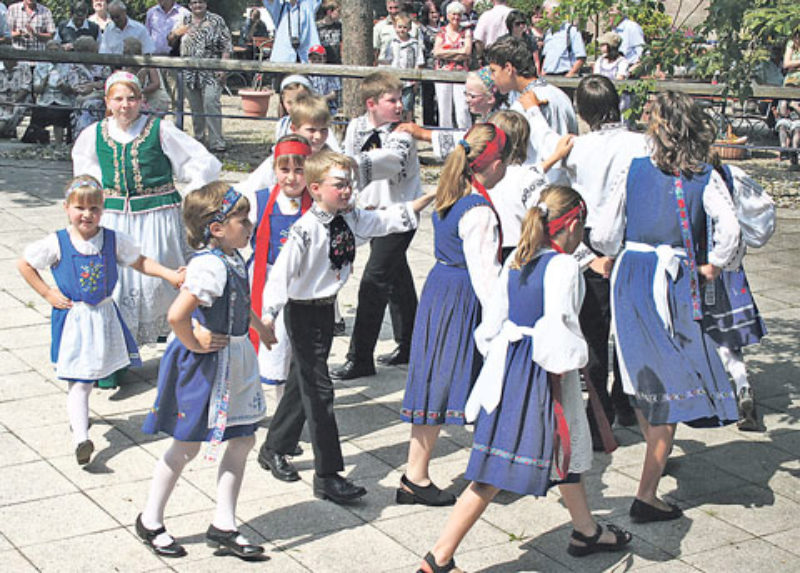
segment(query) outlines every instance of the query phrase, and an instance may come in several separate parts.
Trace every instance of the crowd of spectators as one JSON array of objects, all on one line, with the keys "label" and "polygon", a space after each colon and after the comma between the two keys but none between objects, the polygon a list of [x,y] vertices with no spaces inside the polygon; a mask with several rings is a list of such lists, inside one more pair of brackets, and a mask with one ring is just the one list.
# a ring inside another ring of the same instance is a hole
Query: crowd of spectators
[{"label": "crowd of spectators", "polygon": [[[113,54],[147,54],[206,58],[267,57],[273,62],[342,64],[341,0],[256,0],[249,3],[236,36],[222,16],[208,12],[207,1],[191,0],[182,5],[174,0],[159,0],[140,22],[131,17],[123,0],[76,1],[70,6],[69,17],[57,23],[44,2],[24,0],[7,5],[0,0],[0,41],[21,49],[42,50],[46,49],[77,50]],[[385,0],[386,15],[373,23],[373,64],[404,68],[474,71],[484,66],[483,53],[499,38],[507,34],[524,39],[533,54],[537,77],[556,76],[574,77],[590,70],[615,80],[637,77],[647,45],[643,29],[617,5],[610,7],[592,67],[588,66],[584,34],[576,22],[561,19],[561,25],[550,27],[560,6],[558,0],[545,0],[524,13],[511,7],[506,0],[494,0],[478,14],[473,0],[425,0],[419,1]],[[0,137],[10,137],[34,100],[38,106],[62,108],[36,114],[37,127],[57,127],[56,139],[68,141],[104,110],[94,88],[111,70],[96,66],[4,63],[0,79]],[[443,127],[467,128],[472,122],[464,84],[406,81],[403,93],[406,119]],[[194,113],[194,135],[215,151],[225,151],[220,104],[226,78],[224,73],[188,70],[182,73],[187,100]],[[800,31],[758,72],[756,81],[786,86],[800,85]],[[144,82],[149,112],[163,114],[176,104],[177,71],[134,70]],[[784,147],[800,145],[800,124],[797,105],[776,103],[768,114]],[[308,78],[313,89],[323,95],[335,115],[341,107],[341,79],[321,74]],[[278,87],[284,75],[274,73],[273,86]],[[797,163],[797,154],[785,153],[785,157]],[[419,100],[423,116],[414,117]],[[63,118],[75,107],[66,124]]]}]

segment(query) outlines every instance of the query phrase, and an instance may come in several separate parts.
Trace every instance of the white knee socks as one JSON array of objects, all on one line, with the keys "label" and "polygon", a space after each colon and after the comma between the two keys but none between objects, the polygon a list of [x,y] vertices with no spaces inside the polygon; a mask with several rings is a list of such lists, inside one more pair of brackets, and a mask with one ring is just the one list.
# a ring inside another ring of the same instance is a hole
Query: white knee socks
[{"label": "white knee socks", "polygon": [[235,510],[243,478],[247,456],[255,443],[255,437],[251,435],[232,439],[227,441],[226,449],[219,465],[217,487],[217,505],[213,525],[221,530],[228,531],[236,530]]},{"label": "white knee socks", "polygon": [[77,445],[88,439],[88,433],[89,413],[88,404],[89,396],[92,390],[92,383],[69,382],[68,386],[67,403],[68,416],[72,432],[74,444]]},{"label": "white knee socks", "polygon": [[750,386],[748,381],[746,368],[743,357],[740,351],[735,350],[720,346],[718,350],[718,353],[726,370],[732,377],[736,386],[737,396],[742,388],[746,388]]}]

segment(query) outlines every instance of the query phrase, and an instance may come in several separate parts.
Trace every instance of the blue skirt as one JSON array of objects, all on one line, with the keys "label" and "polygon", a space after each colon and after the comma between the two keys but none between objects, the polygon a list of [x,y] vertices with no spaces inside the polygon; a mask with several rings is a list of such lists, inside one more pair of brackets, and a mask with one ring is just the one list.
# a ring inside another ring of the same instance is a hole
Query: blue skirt
[{"label": "blue skirt", "polygon": [[553,439],[555,428],[555,420],[550,386],[547,379],[547,372],[531,360],[532,344],[530,337],[525,338],[509,345],[506,360],[503,391],[500,404],[490,415],[482,408],[475,424],[474,440],[465,478],[469,480],[492,485],[501,489],[521,494],[545,495],[551,483],[551,467],[553,456]]},{"label": "blue skirt", "polygon": [[[160,362],[156,403],[145,419],[142,430],[146,434],[166,433],[178,440],[192,442],[210,441],[214,429],[208,427],[208,409],[218,365],[219,356],[217,352],[204,354],[191,352],[176,338],[170,342]],[[245,424],[226,427],[222,440],[251,435],[256,431],[257,424]]]},{"label": "blue skirt", "polygon": [[482,365],[482,358],[476,348],[473,333],[480,322],[481,314],[480,302],[475,294],[466,269],[437,263],[429,274],[422,291],[413,331],[407,383],[401,413],[401,420],[416,424],[445,424],[464,425],[464,406]]},{"label": "blue skirt", "polygon": [[719,426],[736,421],[738,416],[735,396],[717,352],[717,345],[704,329],[701,322],[693,320],[688,263],[682,259],[676,282],[668,280],[668,300],[674,333],[670,334],[656,310],[652,287],[657,259],[655,253],[627,252],[618,260],[612,294],[617,340],[617,352],[634,388],[633,402],[651,424],[660,424],[684,422],[697,427]]},{"label": "blue skirt", "polygon": [[766,327],[761,317],[752,295],[746,275],[743,269],[733,271],[723,271],[714,283],[714,304],[704,306],[704,327],[717,344],[734,350],[738,350],[746,346],[758,343],[767,333]]}]

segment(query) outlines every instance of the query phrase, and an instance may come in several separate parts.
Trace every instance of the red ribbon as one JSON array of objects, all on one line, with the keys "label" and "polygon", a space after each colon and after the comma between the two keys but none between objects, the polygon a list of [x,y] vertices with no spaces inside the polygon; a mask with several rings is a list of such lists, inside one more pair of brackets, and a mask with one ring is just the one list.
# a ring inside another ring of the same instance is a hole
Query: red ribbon
[{"label": "red ribbon", "polygon": [[[550,384],[553,403],[554,414],[556,419],[556,427],[553,442],[553,459],[557,475],[562,480],[566,479],[569,469],[571,454],[571,441],[569,429],[565,416],[561,400],[561,376],[548,372],[548,380]],[[559,449],[563,454],[563,459],[559,465]]]},{"label": "red ribbon", "polygon": [[[475,172],[482,172],[491,162],[500,157],[505,146],[507,137],[504,131],[491,123],[495,130],[495,135],[493,139],[488,142],[480,154],[473,160],[469,164],[471,169]],[[469,134],[465,135],[465,140]]]},{"label": "red ribbon", "polygon": [[498,221],[499,239],[497,258],[501,265],[503,261],[502,254],[503,236],[501,220],[492,200],[483,184],[482,184],[473,176],[471,183],[473,187],[477,189],[481,196],[487,200]]},{"label": "red ribbon", "polygon": [[312,152],[310,145],[299,141],[284,141],[276,144],[274,151],[274,157],[277,158],[283,155],[294,155],[309,156]]},{"label": "red ribbon", "polygon": [[[254,252],[253,271],[253,282],[251,292],[251,307],[256,316],[261,317],[263,306],[263,292],[267,278],[267,267],[269,251],[270,227],[270,218],[280,190],[279,186],[275,185],[271,192],[256,233],[256,240]],[[308,191],[304,190],[301,200],[301,216],[310,208],[312,202]],[[249,337],[258,354],[260,343],[260,339],[255,329],[250,328]]]}]

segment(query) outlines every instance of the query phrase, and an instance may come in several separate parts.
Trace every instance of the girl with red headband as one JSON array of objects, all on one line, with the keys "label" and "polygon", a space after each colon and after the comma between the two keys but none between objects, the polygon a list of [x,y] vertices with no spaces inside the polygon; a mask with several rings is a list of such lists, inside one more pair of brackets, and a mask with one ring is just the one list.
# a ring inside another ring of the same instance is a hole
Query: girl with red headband
[{"label": "girl with red headband", "polygon": [[609,524],[605,530],[592,518],[580,474],[590,470],[592,458],[591,438],[582,400],[578,370],[587,363],[588,350],[577,320],[585,288],[578,261],[570,255],[581,242],[587,211],[581,196],[570,187],[550,186],[543,191],[538,203],[525,215],[519,245],[506,262],[474,339],[486,360],[465,408],[468,421],[476,419],[473,445],[465,477],[472,481],[462,493],[438,541],[424,559],[420,571],[434,573],[456,570],[452,555],[468,531],[501,489],[524,495],[542,496],[557,482],[574,527],[567,553],[578,557],[597,552],[621,550],[631,539],[631,534]]},{"label": "girl with red headband", "polygon": [[407,468],[396,494],[397,502],[403,504],[452,505],[456,496],[440,489],[429,480],[428,465],[442,424],[464,425],[464,404],[483,362],[473,342],[473,332],[480,321],[481,311],[491,297],[501,267],[500,258],[502,235],[499,220],[487,191],[503,178],[509,158],[511,146],[505,133],[492,124],[477,124],[462,139],[445,162],[436,194],[436,211],[433,216],[436,264],[427,279],[421,297],[412,338],[409,372],[401,414],[402,419],[412,424]]}]

